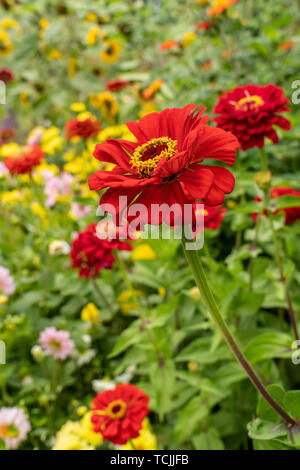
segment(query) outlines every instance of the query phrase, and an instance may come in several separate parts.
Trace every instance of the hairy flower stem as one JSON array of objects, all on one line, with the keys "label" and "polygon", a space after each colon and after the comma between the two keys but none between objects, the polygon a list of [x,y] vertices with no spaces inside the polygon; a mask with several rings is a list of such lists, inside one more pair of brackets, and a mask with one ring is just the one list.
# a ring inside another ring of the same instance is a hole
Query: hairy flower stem
[{"label": "hairy flower stem", "polygon": [[149,340],[152,345],[156,355],[158,363],[160,367],[164,367],[165,362],[162,354],[157,345],[154,337],[152,333],[149,329],[147,323],[147,319],[145,318],[143,310],[139,301],[137,297],[136,292],[129,278],[124,264],[116,249],[114,253],[118,266],[122,274],[127,287],[131,294],[133,300],[137,308],[139,317],[141,321],[143,330],[145,330]]},{"label": "hairy flower stem", "polygon": [[186,240],[183,238],[183,249],[189,265],[193,273],[196,284],[197,285],[213,319],[219,328],[223,336],[234,355],[243,368],[250,380],[257,390],[271,407],[282,417],[285,423],[293,426],[297,424],[295,420],[291,417],[269,393],[244,355],[237,343],[234,337],[230,331],[223,318],[215,301],[207,282],[204,270],[197,251],[193,250],[186,250],[185,246]]},{"label": "hairy flower stem", "polygon": [[294,334],[296,340],[299,340],[299,336],[295,312],[293,308],[292,302],[289,289],[284,273],[283,265],[280,253],[279,243],[276,231],[274,227],[273,219],[272,218],[272,214],[269,210],[269,200],[270,198],[268,188],[264,192],[264,203],[270,225],[274,247],[275,253],[275,259],[279,272],[280,276],[280,280],[283,284],[285,289],[285,294],[288,307],[288,310],[290,321]]}]

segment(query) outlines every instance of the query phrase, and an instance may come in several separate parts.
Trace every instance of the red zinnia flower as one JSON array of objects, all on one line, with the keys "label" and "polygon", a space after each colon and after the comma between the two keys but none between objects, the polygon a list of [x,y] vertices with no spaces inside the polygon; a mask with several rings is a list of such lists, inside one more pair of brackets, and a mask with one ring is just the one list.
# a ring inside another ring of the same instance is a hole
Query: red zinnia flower
[{"label": "red zinnia flower", "polygon": [[14,155],[9,157],[4,158],[4,163],[10,172],[11,173],[21,174],[26,173],[30,173],[34,167],[40,164],[44,154],[40,146],[36,145],[28,145],[20,148],[18,152]]},{"label": "red zinnia flower", "polygon": [[[137,142],[123,140],[109,139],[103,143],[96,145],[94,155],[97,159],[115,164],[113,171],[98,171],[89,178],[90,189],[99,190],[109,187],[99,202],[113,204],[117,214],[124,209],[119,207],[119,196],[126,196],[128,205],[134,200],[134,204],[143,204],[147,209],[149,215],[141,214],[140,223],[162,224],[162,221],[169,222],[161,213],[156,217],[151,218],[151,205],[167,203],[169,207],[176,204],[170,225],[174,225],[177,214],[181,218],[185,204],[191,204],[200,198],[205,204],[214,206],[224,202],[224,193],[231,193],[234,187],[234,177],[230,171],[223,167],[203,164],[204,160],[218,160],[232,166],[235,159],[235,153],[239,145],[238,141],[231,133],[215,127],[206,126],[209,116],[201,116],[206,108],[196,107],[192,104],[181,108],[166,109],[160,113],[152,113],[144,117],[138,122],[128,122],[127,127],[135,135]],[[184,223],[191,223],[186,218]]]},{"label": "red zinnia flower", "polygon": [[[273,214],[276,214],[280,212],[284,212],[285,216],[285,225],[291,225],[296,221],[300,219],[300,198],[299,201],[299,206],[294,207],[290,207],[276,210]],[[287,196],[300,197],[300,191],[296,190],[291,187],[275,187],[270,190],[270,195],[272,199],[277,198],[283,196]],[[251,215],[253,220],[256,221],[258,214],[253,212]],[[258,196],[253,199],[258,202],[263,200]],[[264,214],[267,215],[267,211],[264,211]]]},{"label": "red zinnia flower", "polygon": [[94,425],[94,432],[101,433],[103,438],[111,441],[112,443],[122,445],[127,443],[129,439],[135,438],[139,436],[139,431],[141,430],[143,421],[150,411],[148,407],[149,398],[144,392],[132,384],[122,384],[116,386],[115,389],[99,393],[93,400],[92,415],[91,420]]},{"label": "red zinnia flower", "polygon": [[15,137],[16,134],[15,133],[14,129],[8,127],[1,130],[0,135],[0,145],[2,145],[6,143]]},{"label": "red zinnia flower", "polygon": [[66,133],[66,137],[68,141],[75,137],[79,137],[84,139],[88,139],[97,135],[100,130],[100,126],[97,120],[92,119],[88,118],[84,120],[73,119],[69,120],[65,127]]},{"label": "red zinnia flower", "polygon": [[112,92],[121,90],[130,84],[129,83],[129,82],[125,80],[117,79],[110,79],[106,84],[106,89]]},{"label": "red zinnia flower", "polygon": [[211,23],[206,21],[202,22],[201,22],[197,24],[196,25],[196,29],[201,30],[206,30],[210,29],[211,25]]},{"label": "red zinnia flower", "polygon": [[279,139],[273,126],[276,125],[286,130],[290,130],[290,122],[285,118],[278,114],[290,110],[286,105],[290,102],[284,95],[282,89],[275,85],[259,86],[249,84],[242,87],[238,87],[224,96],[220,97],[218,103],[214,108],[214,112],[219,115],[214,119],[219,127],[232,132],[239,140],[244,151],[253,147],[263,147],[265,137],[269,138],[274,143],[278,143]]},{"label": "red zinnia flower", "polygon": [[176,48],[180,46],[180,43],[178,41],[172,40],[165,40],[160,46],[160,50],[164,51],[166,50],[170,50]]},{"label": "red zinnia flower", "polygon": [[14,79],[14,75],[12,71],[10,69],[6,68],[1,68],[0,71],[0,81],[3,81],[6,85]]},{"label": "red zinnia flower", "polygon": [[204,227],[208,229],[216,230],[220,228],[221,223],[223,219],[227,209],[221,205],[215,206],[209,206],[205,205],[204,210]]},{"label": "red zinnia flower", "polygon": [[118,238],[114,239],[109,238],[105,239],[100,238],[97,235],[97,223],[89,224],[84,231],[79,232],[77,236],[73,241],[70,253],[72,260],[72,268],[79,268],[79,276],[88,278],[97,276],[100,269],[111,269],[113,264],[115,261],[112,250],[126,250],[130,251],[132,248],[128,243],[120,241]]}]

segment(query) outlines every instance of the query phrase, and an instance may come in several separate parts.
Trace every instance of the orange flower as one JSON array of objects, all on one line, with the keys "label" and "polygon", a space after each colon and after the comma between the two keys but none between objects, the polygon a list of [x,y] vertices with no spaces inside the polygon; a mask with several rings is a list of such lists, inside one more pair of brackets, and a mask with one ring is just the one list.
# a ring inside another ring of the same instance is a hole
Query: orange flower
[{"label": "orange flower", "polygon": [[211,8],[207,12],[209,16],[218,15],[216,14],[221,14],[228,8],[232,5],[236,3],[239,0],[215,0]]},{"label": "orange flower", "polygon": [[175,48],[180,46],[178,45],[180,45],[178,41],[172,40],[165,40],[160,46],[160,50],[170,50]]},{"label": "orange flower", "polygon": [[143,89],[142,95],[145,100],[149,100],[155,93],[157,91],[160,89],[163,82],[164,81],[160,78],[159,78],[154,81],[144,90]]},{"label": "orange flower", "polygon": [[279,45],[279,50],[286,50],[294,47],[297,43],[296,41],[292,40],[290,41],[286,41]]},{"label": "orange flower", "polygon": [[203,65],[203,69],[208,70],[210,67],[211,69],[212,63],[212,61],[206,61]]}]

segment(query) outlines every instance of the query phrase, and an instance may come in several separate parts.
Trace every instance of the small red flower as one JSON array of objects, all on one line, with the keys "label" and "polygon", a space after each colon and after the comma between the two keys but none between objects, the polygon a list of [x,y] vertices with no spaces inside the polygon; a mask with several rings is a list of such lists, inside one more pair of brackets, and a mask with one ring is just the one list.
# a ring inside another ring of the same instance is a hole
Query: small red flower
[{"label": "small red flower", "polygon": [[176,48],[177,48],[181,45],[180,44],[178,41],[172,40],[165,40],[160,46],[160,50],[164,51],[166,50],[170,50]]},{"label": "small red flower", "polygon": [[265,86],[257,86],[250,84],[242,87],[238,87],[224,96],[220,97],[218,103],[214,109],[214,113],[220,115],[214,118],[219,128],[232,132],[238,139],[244,151],[254,147],[264,147],[264,137],[269,138],[274,143],[278,143],[279,141],[274,125],[278,126],[286,130],[290,129],[290,122],[285,118],[278,114],[290,110],[286,105],[290,102],[284,95],[283,90],[277,86],[272,84]]},{"label": "small red flower", "polygon": [[196,24],[196,29],[201,30],[206,30],[210,29],[211,25],[211,23],[206,21],[202,22]]},{"label": "small red flower", "polygon": [[14,155],[9,157],[4,158],[4,164],[12,174],[19,174],[30,173],[34,167],[40,164],[44,154],[40,146],[36,145],[28,145],[20,148],[18,152]]},{"label": "small red flower", "polygon": [[129,439],[135,438],[139,436],[139,431],[141,430],[143,421],[150,411],[148,406],[149,398],[144,392],[132,384],[122,384],[116,386],[115,389],[99,393],[94,399],[92,403],[92,409],[93,413],[91,419],[94,426],[94,432],[101,433],[103,438],[110,441],[115,444],[122,445],[127,443]]},{"label": "small red flower", "polygon": [[206,206],[205,204],[204,211],[204,224],[205,228],[215,230],[219,229],[227,209],[221,205],[215,206]]},{"label": "small red flower", "polygon": [[10,69],[6,68],[1,68],[0,71],[0,81],[3,81],[6,85],[14,79],[14,75],[12,71]]},{"label": "small red flower", "polygon": [[[166,109],[160,113],[153,113],[144,117],[138,122],[128,122],[127,127],[135,135],[137,142],[123,140],[109,139],[103,143],[96,145],[94,155],[97,159],[115,164],[113,171],[98,171],[89,178],[90,188],[96,190],[108,189],[102,197],[100,203],[113,205],[117,214],[123,210],[119,205],[119,196],[126,196],[128,205],[133,201],[136,205],[141,204],[147,208],[147,214],[141,214],[140,221],[144,223],[160,224],[164,221],[171,224],[182,223],[182,216],[185,204],[191,204],[198,200],[202,200],[205,204],[214,206],[223,203],[225,194],[232,192],[234,185],[234,177],[231,172],[222,166],[210,165],[211,160],[218,160],[232,166],[235,159],[235,153],[239,145],[237,139],[229,132],[213,127],[207,126],[208,116],[201,116],[206,109],[192,104],[181,108]],[[164,203],[169,206],[176,205],[169,221],[161,212],[151,218],[151,205]],[[191,223],[186,218],[183,223]],[[208,164],[204,164],[206,159]]]},{"label": "small red flower", "polygon": [[[296,221],[300,219],[300,191],[296,190],[291,187],[275,187],[270,190],[270,195],[272,199],[281,197],[282,196],[288,196],[299,197],[299,206],[293,207],[275,210],[274,215],[280,212],[284,212],[285,216],[285,225],[291,225]],[[256,221],[258,214],[253,212],[251,215],[253,220]],[[253,199],[258,202],[263,200],[258,196]],[[264,211],[264,214],[267,215],[267,211]]]},{"label": "small red flower", "polygon": [[115,258],[112,250],[127,250],[129,251],[133,248],[129,244],[118,239],[112,239],[108,237],[105,239],[98,237],[97,223],[93,223],[88,225],[85,230],[78,233],[77,237],[73,240],[72,247],[70,254],[72,261],[72,268],[79,268],[79,276],[88,278],[97,276],[100,269],[111,269],[115,261]]},{"label": "small red flower", "polygon": [[65,127],[66,133],[66,137],[68,141],[75,137],[79,137],[84,139],[88,139],[93,137],[97,135],[100,130],[100,126],[97,120],[92,119],[88,118],[84,120],[73,119],[69,120]]},{"label": "small red flower", "polygon": [[117,79],[110,79],[106,84],[106,89],[112,92],[118,91],[123,89],[124,88],[129,85],[129,82],[125,80]]},{"label": "small red flower", "polygon": [[4,145],[5,144],[14,138],[16,135],[15,130],[9,127],[7,128],[3,128],[0,133],[0,145]]}]

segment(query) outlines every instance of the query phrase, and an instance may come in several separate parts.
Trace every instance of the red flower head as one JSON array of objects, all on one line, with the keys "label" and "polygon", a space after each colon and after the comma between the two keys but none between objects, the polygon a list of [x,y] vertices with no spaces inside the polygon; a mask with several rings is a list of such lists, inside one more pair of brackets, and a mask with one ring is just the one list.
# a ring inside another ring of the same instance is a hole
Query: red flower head
[{"label": "red flower head", "polygon": [[93,137],[97,135],[100,130],[100,126],[97,120],[89,118],[84,120],[72,119],[68,121],[65,127],[66,133],[66,137],[68,141],[75,137],[79,137],[84,139],[88,139]]},{"label": "red flower head", "polygon": [[9,128],[3,128],[0,133],[0,145],[2,145],[8,142],[14,138],[16,134],[13,128],[7,127]]},{"label": "red flower head", "polygon": [[77,236],[73,241],[70,253],[73,268],[79,268],[79,276],[88,278],[97,276],[100,269],[111,269],[115,261],[112,250],[126,250],[130,251],[133,248],[129,244],[120,240],[117,233],[115,239],[109,238],[109,234],[105,239],[103,236],[103,231],[101,222],[99,223],[100,230],[96,223],[89,224],[84,231],[79,232]]},{"label": "red flower head", "polygon": [[[299,206],[293,207],[288,207],[283,209],[279,209],[274,212],[275,215],[280,212],[284,212],[285,216],[285,225],[291,225],[296,221],[300,219],[300,191],[296,190],[291,187],[275,187],[270,190],[270,195],[272,199],[277,198],[283,196],[288,196],[299,197]],[[258,214],[253,212],[251,215],[253,220],[256,221]],[[263,200],[258,196],[253,199],[258,202]],[[264,214],[267,215],[267,211],[264,211]]]},{"label": "red flower head", "polygon": [[201,30],[206,30],[210,29],[211,25],[211,23],[206,21],[202,22],[196,24],[196,29]]},{"label": "red flower head", "polygon": [[221,206],[222,205],[214,206],[207,206],[207,204],[204,208],[204,227],[208,229],[216,230],[220,228],[221,224],[227,209],[226,208]]},{"label": "red flower head", "polygon": [[14,155],[9,157],[4,158],[4,163],[10,172],[11,173],[19,174],[30,173],[34,167],[40,164],[44,154],[40,146],[36,145],[28,145],[20,148],[18,152]]},{"label": "red flower head", "polygon": [[[206,126],[209,116],[201,116],[206,109],[192,104],[181,108],[166,109],[160,113],[153,113],[144,117],[138,122],[128,122],[127,127],[135,136],[138,142],[110,139],[96,146],[94,155],[97,159],[115,164],[113,171],[98,171],[89,178],[90,188],[96,190],[108,188],[101,200],[101,205],[108,203],[114,206],[117,215],[123,209],[119,204],[119,196],[127,196],[127,204],[142,204],[148,214],[141,214],[140,223],[160,224],[164,221],[173,225],[181,222],[185,204],[191,204],[200,198],[205,204],[214,206],[224,202],[224,193],[230,193],[234,187],[234,178],[231,172],[222,166],[204,164],[204,161],[218,160],[229,165],[233,165],[236,151],[239,146],[237,139],[231,133],[215,127]],[[159,210],[151,217],[151,205],[165,203],[170,207],[175,204],[172,221]],[[192,221],[185,218],[184,224]]]},{"label": "red flower head", "polygon": [[264,86],[257,86],[250,84],[245,86],[235,88],[232,92],[228,92],[226,96],[220,97],[217,105],[215,106],[214,111],[218,116],[214,118],[218,126],[225,130],[230,131],[237,137],[241,144],[243,150],[255,147],[263,147],[265,136],[275,143],[279,142],[276,131],[272,128],[276,125],[286,130],[290,130],[290,122],[285,118],[278,114],[290,110],[286,105],[290,102],[284,95],[282,89],[275,85],[271,84]]},{"label": "red flower head", "polygon": [[91,420],[94,425],[94,432],[101,433],[103,438],[111,441],[112,443],[122,445],[127,443],[129,439],[135,438],[139,436],[139,432],[142,427],[142,422],[149,413],[148,403],[150,398],[141,390],[132,384],[122,384],[116,386],[115,389],[99,393],[94,399],[92,403],[92,411],[96,411],[92,415]]},{"label": "red flower head", "polygon": [[106,89],[112,92],[118,91],[123,89],[124,88],[129,85],[129,82],[125,80],[117,79],[110,79],[106,84]]},{"label": "red flower head", "polygon": [[207,11],[208,15],[211,16],[221,14],[228,8],[232,5],[236,3],[239,0],[214,0],[214,1],[211,8]]},{"label": "red flower head", "polygon": [[6,68],[1,68],[0,71],[0,81],[3,81],[6,85],[14,79],[14,75],[12,71],[10,69]]},{"label": "red flower head", "polygon": [[178,41],[172,40],[165,40],[160,46],[160,50],[164,51],[166,50],[170,50],[176,48],[177,48],[181,45],[180,44]]}]

